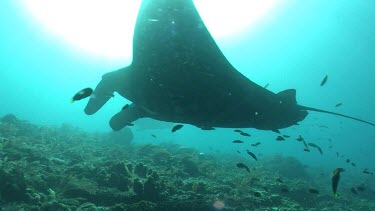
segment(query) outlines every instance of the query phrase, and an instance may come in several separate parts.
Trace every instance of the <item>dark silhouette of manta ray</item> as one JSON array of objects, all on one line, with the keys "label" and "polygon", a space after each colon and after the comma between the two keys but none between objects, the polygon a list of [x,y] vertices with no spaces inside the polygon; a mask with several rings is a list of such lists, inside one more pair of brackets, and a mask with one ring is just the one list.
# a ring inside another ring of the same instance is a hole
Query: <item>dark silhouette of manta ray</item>
[{"label": "dark silhouette of manta ray", "polygon": [[143,0],[135,27],[133,42],[133,60],[130,66],[105,74],[96,88],[85,109],[85,113],[89,115],[94,114],[111,98],[111,94],[115,91],[133,103],[112,117],[109,124],[115,131],[119,130],[137,119],[147,117],[163,121],[185,123],[191,124],[201,128],[221,127],[230,128],[245,128],[249,127],[266,130],[275,130],[296,124],[307,116],[307,110],[322,112],[338,115],[357,120],[375,126],[374,124],[348,116],[298,105],[296,101],[296,92],[293,88],[276,94],[254,83],[237,71],[227,60],[208,31],[191,0]]}]

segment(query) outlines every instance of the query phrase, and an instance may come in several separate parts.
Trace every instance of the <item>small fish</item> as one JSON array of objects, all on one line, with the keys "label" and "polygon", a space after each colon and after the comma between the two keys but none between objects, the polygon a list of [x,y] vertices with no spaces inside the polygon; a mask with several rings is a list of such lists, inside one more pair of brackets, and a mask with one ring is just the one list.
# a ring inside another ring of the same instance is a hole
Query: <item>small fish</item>
[{"label": "small fish", "polygon": [[237,152],[238,154],[242,154],[241,153],[238,149]]},{"label": "small fish", "polygon": [[291,136],[287,135],[283,135],[284,138],[289,138]]},{"label": "small fish", "polygon": [[310,193],[315,194],[319,194],[319,191],[315,189],[311,188],[307,191]]},{"label": "small fish", "polygon": [[305,147],[304,151],[309,152],[310,152],[310,149],[306,148]]},{"label": "small fish", "polygon": [[362,185],[360,186],[359,187],[358,185],[357,190],[363,192],[365,191],[365,187]]},{"label": "small fish", "polygon": [[326,84],[328,77],[328,75],[326,75],[322,81],[320,85],[320,86],[324,86]]},{"label": "small fish", "polygon": [[261,144],[260,142],[256,142],[256,143],[250,145],[255,147]]},{"label": "small fish", "polygon": [[240,132],[240,135],[250,137],[251,135],[245,132]]},{"label": "small fish", "polygon": [[304,168],[309,168],[309,165],[304,164],[303,167]]},{"label": "small fish", "polygon": [[363,173],[366,174],[374,175],[373,172],[369,172],[367,168],[363,170]]},{"label": "small fish", "polygon": [[280,183],[283,183],[283,180],[281,178],[277,178],[276,181]]},{"label": "small fish", "polygon": [[251,178],[250,183],[250,185],[252,185],[256,182],[260,182],[260,179],[258,178]]},{"label": "small fish", "polygon": [[254,192],[254,196],[257,197],[261,197],[262,196],[260,192]]},{"label": "small fish", "polygon": [[271,84],[267,83],[264,87],[264,89],[268,89],[266,88]]},{"label": "small fish", "polygon": [[350,189],[353,194],[358,194],[357,190],[353,187]]},{"label": "small fish", "polygon": [[299,135],[299,136],[296,140],[300,142],[304,141],[304,137],[303,139],[301,135]]},{"label": "small fish", "polygon": [[152,137],[157,138],[157,136],[153,134],[151,134]]},{"label": "small fish", "polygon": [[246,169],[247,172],[250,173],[250,170],[245,164],[241,163],[237,163],[236,165],[237,167],[242,169],[242,168]]},{"label": "small fish", "polygon": [[335,107],[339,107],[343,105],[343,103],[339,103],[335,105]]},{"label": "small fish", "polygon": [[288,189],[284,187],[285,188],[281,188],[281,192],[284,193],[288,193],[290,191]]},{"label": "small fish", "polygon": [[251,182],[260,182],[260,179],[258,178],[251,178]]},{"label": "small fish", "polygon": [[234,131],[234,132],[241,133],[244,131],[237,129],[235,130]]},{"label": "small fish", "polygon": [[246,151],[247,153],[248,154],[254,159],[257,161],[257,159],[256,155],[248,150]]},{"label": "small fish", "polygon": [[284,141],[286,139],[284,137],[280,136],[279,136],[275,139],[278,141]]},{"label": "small fish", "polygon": [[174,126],[171,131],[172,133],[175,132],[183,127],[183,125],[181,124],[177,124],[179,125]]},{"label": "small fish", "polygon": [[340,177],[340,173],[344,171],[346,171],[342,168],[338,168],[334,170],[333,173],[331,180],[332,182],[332,188],[334,196],[336,197],[340,196],[337,194],[337,190],[339,183]]},{"label": "small fish", "polygon": [[336,153],[337,157],[339,157],[339,153],[337,151]]},{"label": "small fish", "polygon": [[235,140],[231,143],[245,143],[243,141],[239,140]]},{"label": "small fish", "polygon": [[350,163],[350,159],[348,159],[347,158],[346,163]]},{"label": "small fish", "polygon": [[317,151],[321,152],[319,153],[323,155],[323,152],[321,148],[315,144],[313,143],[308,143],[308,145],[317,149],[319,150]]},{"label": "small fish", "polygon": [[134,126],[134,124],[132,123],[127,123],[126,126]]},{"label": "small fish", "polygon": [[318,146],[316,144],[312,143],[308,143],[308,147],[309,146],[316,148]]},{"label": "small fish", "polygon": [[277,129],[272,129],[273,132],[280,134],[280,131]]},{"label": "small fish", "polygon": [[356,164],[352,162],[351,165],[354,167],[356,167]]},{"label": "small fish", "polygon": [[88,97],[93,93],[93,89],[89,88],[84,88],[86,89],[83,89],[77,93],[71,98],[71,102],[73,103],[75,101],[81,100]]},{"label": "small fish", "polygon": [[127,109],[129,106],[129,104],[127,104],[123,106],[122,109],[123,110]]},{"label": "small fish", "polygon": [[303,143],[306,148],[309,148],[306,142],[303,140]]}]

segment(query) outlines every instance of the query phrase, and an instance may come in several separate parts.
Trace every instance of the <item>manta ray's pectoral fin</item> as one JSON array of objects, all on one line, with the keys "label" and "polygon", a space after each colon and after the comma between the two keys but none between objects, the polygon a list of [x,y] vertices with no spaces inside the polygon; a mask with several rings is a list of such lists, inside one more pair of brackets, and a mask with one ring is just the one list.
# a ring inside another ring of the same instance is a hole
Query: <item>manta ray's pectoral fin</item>
[{"label": "manta ray's pectoral fin", "polygon": [[120,130],[124,127],[130,124],[140,118],[146,117],[146,112],[140,107],[133,103],[130,106],[125,109],[122,110],[116,114],[112,117],[109,123],[111,128],[115,131],[119,131]]}]

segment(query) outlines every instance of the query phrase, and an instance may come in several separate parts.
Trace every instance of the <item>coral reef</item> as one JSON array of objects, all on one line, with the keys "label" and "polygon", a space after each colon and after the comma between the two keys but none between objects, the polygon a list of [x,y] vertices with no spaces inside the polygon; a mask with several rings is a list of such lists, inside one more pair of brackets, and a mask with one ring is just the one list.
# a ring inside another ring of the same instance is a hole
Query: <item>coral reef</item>
[{"label": "coral reef", "polygon": [[[118,143],[102,143],[113,138],[106,134],[91,134],[66,124],[56,128],[37,126],[18,119],[13,115],[7,115],[0,119],[0,210],[111,210],[115,211],[128,210],[265,210],[375,210],[374,190],[369,189],[358,195],[353,195],[349,189],[338,199],[334,199],[329,186],[310,175],[299,161],[293,158],[280,156],[263,157],[262,160],[251,166],[251,174],[235,167],[238,160],[235,155],[203,155],[194,149],[181,147],[175,144],[163,143],[156,145],[137,145],[124,142],[124,148]],[[315,196],[307,191],[312,186],[319,189],[321,193]]]}]

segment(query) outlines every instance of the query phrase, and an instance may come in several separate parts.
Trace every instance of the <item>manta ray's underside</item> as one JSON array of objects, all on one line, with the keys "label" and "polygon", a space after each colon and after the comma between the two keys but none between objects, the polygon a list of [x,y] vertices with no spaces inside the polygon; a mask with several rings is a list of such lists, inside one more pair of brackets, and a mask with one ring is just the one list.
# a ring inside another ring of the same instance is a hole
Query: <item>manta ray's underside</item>
[{"label": "manta ray's underside", "polygon": [[202,128],[220,127],[233,128],[254,128],[268,130],[275,130],[291,126],[304,119],[308,114],[307,110],[311,110],[339,115],[354,119],[375,126],[371,123],[351,117],[298,105],[295,98],[296,92],[292,89],[286,90],[276,94],[254,83],[240,73],[230,64],[221,51],[210,34],[191,0],[143,0],[135,27],[133,42],[133,60],[130,66],[105,74],[94,91],[95,97],[90,99],[85,109],[85,113],[90,115],[99,110],[110,98],[110,93],[117,92],[133,103],[112,117],[109,125],[115,130],[119,130],[128,124],[140,118],[147,117],[163,121],[175,122],[192,124]]}]

